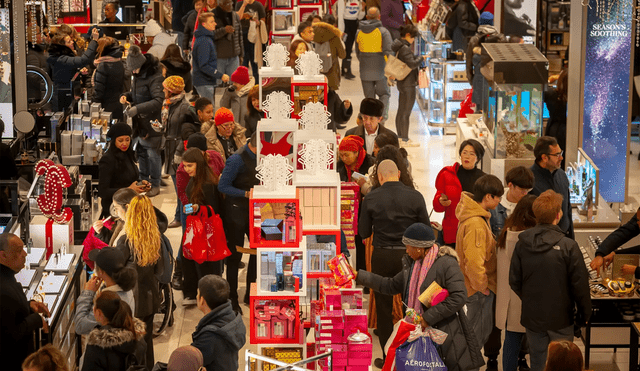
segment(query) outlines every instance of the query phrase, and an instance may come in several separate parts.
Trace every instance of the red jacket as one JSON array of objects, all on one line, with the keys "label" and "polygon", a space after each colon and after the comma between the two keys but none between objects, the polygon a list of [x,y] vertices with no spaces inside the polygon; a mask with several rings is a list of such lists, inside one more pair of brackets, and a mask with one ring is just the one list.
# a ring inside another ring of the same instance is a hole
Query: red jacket
[{"label": "red jacket", "polygon": [[[438,174],[435,183],[436,189],[436,193],[433,200],[433,207],[435,212],[445,212],[442,224],[443,228],[442,233],[446,244],[455,243],[458,226],[458,219],[456,218],[455,211],[461,197],[462,190],[462,186],[457,176],[457,172],[460,165],[458,162],[453,165],[444,167]],[[447,207],[440,205],[439,198],[444,193],[452,203]]]}]

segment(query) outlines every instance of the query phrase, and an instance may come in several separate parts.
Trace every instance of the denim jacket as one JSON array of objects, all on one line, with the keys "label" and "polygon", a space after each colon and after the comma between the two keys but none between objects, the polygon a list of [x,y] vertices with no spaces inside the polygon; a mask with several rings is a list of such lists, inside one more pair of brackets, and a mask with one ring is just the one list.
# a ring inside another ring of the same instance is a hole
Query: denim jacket
[{"label": "denim jacket", "polygon": [[507,218],[507,209],[502,204],[498,204],[496,208],[490,211],[491,215],[490,222],[490,226],[493,234],[497,241],[497,239],[504,225]]}]

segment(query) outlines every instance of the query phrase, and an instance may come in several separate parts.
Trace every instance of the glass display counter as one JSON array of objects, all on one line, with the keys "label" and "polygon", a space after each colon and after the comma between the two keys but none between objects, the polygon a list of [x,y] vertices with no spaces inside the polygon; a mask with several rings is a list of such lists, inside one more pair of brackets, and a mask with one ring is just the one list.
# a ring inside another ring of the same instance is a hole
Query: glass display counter
[{"label": "glass display counter", "polygon": [[471,87],[467,80],[465,61],[459,61],[445,60],[441,58],[434,58],[429,61],[429,74],[430,86],[429,125],[436,127],[455,127],[456,121],[460,108],[461,103],[470,91]]},{"label": "glass display counter", "polygon": [[426,111],[429,108],[430,94],[429,84],[430,85],[429,63],[431,59],[440,59],[443,55],[443,50],[450,48],[451,43],[444,41],[437,41],[431,32],[425,29],[420,29],[420,37],[416,38],[414,53],[420,56],[424,56],[424,61],[420,67],[419,72],[420,79],[417,89],[418,94],[417,95],[420,106],[422,108]]}]

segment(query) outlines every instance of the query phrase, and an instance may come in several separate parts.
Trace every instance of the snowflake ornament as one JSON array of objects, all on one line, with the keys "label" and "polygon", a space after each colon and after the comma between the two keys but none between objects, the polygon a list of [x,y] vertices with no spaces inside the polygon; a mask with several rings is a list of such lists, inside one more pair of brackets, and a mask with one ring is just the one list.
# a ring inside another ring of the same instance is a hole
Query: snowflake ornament
[{"label": "snowflake ornament", "polygon": [[263,111],[267,112],[268,119],[275,120],[283,120],[290,119],[290,114],[294,111],[293,107],[293,103],[287,93],[281,91],[269,93],[262,105],[263,107]]},{"label": "snowflake ornament", "polygon": [[321,74],[322,68],[322,61],[317,53],[313,51],[307,51],[300,55],[296,61],[296,68],[299,73],[305,76],[313,76]]},{"label": "snowflake ornament", "polygon": [[299,161],[303,166],[304,169],[315,175],[319,175],[320,172],[330,170],[334,162],[334,151],[330,143],[328,143],[321,139],[313,139],[301,144],[302,148],[299,153],[300,156]]},{"label": "snowflake ornament", "polygon": [[260,163],[256,168],[257,173],[256,176],[258,180],[260,180],[262,185],[269,191],[281,191],[287,186],[292,179],[294,169],[289,159],[281,155],[276,155],[270,154],[261,159]]},{"label": "snowflake ornament", "polygon": [[265,62],[266,62],[268,67],[275,69],[280,69],[285,66],[289,59],[289,53],[287,49],[284,45],[277,43],[273,43],[268,46],[266,51],[263,53]]},{"label": "snowflake ornament", "polygon": [[300,114],[300,118],[299,122],[302,129],[307,130],[327,130],[327,125],[331,122],[330,117],[330,112],[328,112],[327,108],[323,103],[317,102],[312,102],[304,105]]}]

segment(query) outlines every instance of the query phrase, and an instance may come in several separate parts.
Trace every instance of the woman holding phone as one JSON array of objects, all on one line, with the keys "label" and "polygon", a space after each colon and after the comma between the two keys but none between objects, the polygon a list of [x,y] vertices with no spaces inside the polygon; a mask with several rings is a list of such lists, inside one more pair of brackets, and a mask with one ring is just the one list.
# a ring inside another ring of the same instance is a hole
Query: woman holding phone
[{"label": "woman holding phone", "polygon": [[[185,172],[189,175],[190,179],[186,191],[189,203],[184,206],[184,213],[188,215],[198,213],[201,207],[210,206],[216,214],[220,215],[222,211],[221,195],[218,191],[217,187],[219,179],[219,175],[215,174],[209,165],[203,153],[199,148],[194,147],[188,149],[184,154],[182,158],[182,164]],[[182,266],[184,278],[183,291],[184,296],[183,305],[196,305],[197,286],[199,279],[206,275],[211,274],[222,275],[222,261],[206,261],[200,264],[193,260],[183,257],[183,261]]]},{"label": "woman holding phone", "polygon": [[438,174],[435,183],[437,191],[433,200],[434,212],[444,212],[444,217],[442,225],[442,231],[438,235],[438,244],[443,245],[447,245],[455,248],[458,224],[458,220],[455,215],[455,211],[460,199],[462,191],[473,192],[473,186],[476,180],[486,174],[476,166],[480,163],[484,154],[484,147],[476,140],[471,139],[463,141],[459,148],[460,163],[454,163],[453,165],[444,167]]}]

